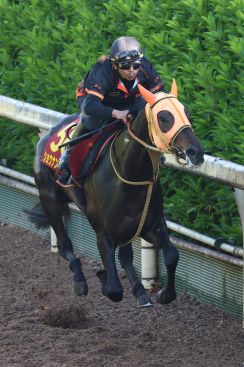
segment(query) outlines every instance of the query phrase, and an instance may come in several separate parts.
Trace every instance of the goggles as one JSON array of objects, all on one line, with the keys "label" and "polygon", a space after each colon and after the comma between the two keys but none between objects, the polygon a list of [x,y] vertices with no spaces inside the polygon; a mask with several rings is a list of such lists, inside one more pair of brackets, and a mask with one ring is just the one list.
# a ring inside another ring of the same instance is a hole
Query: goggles
[{"label": "goggles", "polygon": [[143,56],[143,55],[140,51],[134,50],[136,51],[124,51],[116,53],[114,56],[110,56],[112,62],[119,63],[130,62],[135,61],[142,58]]},{"label": "goggles", "polygon": [[132,68],[134,70],[139,70],[141,66],[141,63],[137,61],[138,62],[134,62],[118,63],[117,65],[119,69],[124,70],[130,70]]}]

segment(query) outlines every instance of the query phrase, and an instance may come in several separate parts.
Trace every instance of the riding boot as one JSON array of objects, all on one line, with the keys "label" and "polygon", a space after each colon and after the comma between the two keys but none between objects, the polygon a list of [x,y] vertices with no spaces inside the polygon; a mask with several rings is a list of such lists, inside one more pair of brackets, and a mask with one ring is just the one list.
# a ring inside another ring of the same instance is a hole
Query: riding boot
[{"label": "riding boot", "polygon": [[59,160],[59,162],[57,168],[61,173],[56,182],[62,186],[67,186],[69,183],[69,179],[70,181],[71,174],[69,166],[69,160],[71,155],[72,149],[66,149],[62,154]]}]

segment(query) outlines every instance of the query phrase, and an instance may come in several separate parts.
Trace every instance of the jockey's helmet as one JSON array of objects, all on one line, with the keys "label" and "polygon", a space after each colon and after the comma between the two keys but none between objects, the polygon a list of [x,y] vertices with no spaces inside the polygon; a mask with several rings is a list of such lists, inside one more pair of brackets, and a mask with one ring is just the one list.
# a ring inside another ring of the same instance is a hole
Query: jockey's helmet
[{"label": "jockey's helmet", "polygon": [[111,61],[116,64],[121,64],[130,62],[139,61],[143,56],[143,55],[140,44],[135,38],[131,37],[125,37],[127,36],[123,37],[120,37],[116,39],[113,43],[111,47],[110,56]]}]

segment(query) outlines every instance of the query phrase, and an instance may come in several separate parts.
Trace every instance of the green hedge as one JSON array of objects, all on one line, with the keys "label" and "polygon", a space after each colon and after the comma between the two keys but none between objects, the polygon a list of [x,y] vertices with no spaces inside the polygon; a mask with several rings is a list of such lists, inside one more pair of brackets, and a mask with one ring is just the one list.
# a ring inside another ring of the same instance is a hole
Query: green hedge
[{"label": "green hedge", "polygon": [[[142,43],[145,53],[151,60],[169,88],[173,76],[177,80],[181,101],[190,108],[193,125],[204,146],[207,153],[243,164],[244,146],[244,128],[241,121],[243,114],[243,90],[244,86],[243,65],[244,54],[243,21],[244,0],[174,0],[140,0],[77,1],[65,0],[40,1],[34,0],[12,1],[0,0],[0,39],[1,43],[0,58],[0,94],[66,113],[74,113],[77,109],[74,94],[77,83],[101,54],[107,53],[113,40],[120,35],[133,35]],[[228,241],[241,244],[242,238],[240,221],[231,190],[208,180],[167,169],[161,171],[161,182],[166,195],[165,205],[167,217],[178,222],[214,236],[223,236]],[[31,173],[35,146],[37,137],[35,129],[1,119],[0,136],[0,158],[7,158],[9,166],[27,173]]]}]

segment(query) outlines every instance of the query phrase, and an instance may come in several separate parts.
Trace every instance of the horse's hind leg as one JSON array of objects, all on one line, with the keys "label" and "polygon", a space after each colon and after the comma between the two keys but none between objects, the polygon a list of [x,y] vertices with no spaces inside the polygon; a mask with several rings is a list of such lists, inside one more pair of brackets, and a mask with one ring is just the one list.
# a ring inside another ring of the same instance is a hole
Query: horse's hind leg
[{"label": "horse's hind leg", "polygon": [[159,291],[157,299],[159,303],[167,304],[171,302],[176,299],[175,282],[175,274],[179,256],[178,250],[172,245],[170,241],[167,227],[164,218],[158,218],[158,219],[150,230],[145,234],[141,237],[147,241],[154,244],[154,245],[163,250],[164,261],[167,271],[167,284],[165,289]]},{"label": "horse's hind leg", "polygon": [[153,306],[153,304],[144,287],[137,275],[133,265],[133,251],[132,246],[130,243],[129,245],[120,247],[119,250],[118,256],[120,263],[122,267],[125,271],[130,281],[132,288],[133,295],[136,297],[137,301],[137,306],[140,307],[144,307]]},{"label": "horse's hind leg", "polygon": [[40,199],[41,203],[49,222],[55,233],[57,238],[57,242],[59,254],[70,263],[70,268],[73,273],[73,290],[76,295],[81,296],[88,294],[88,288],[86,280],[81,268],[81,263],[79,258],[74,255],[71,241],[66,232],[63,221],[63,215],[65,204],[61,196],[57,191],[56,187],[51,187],[48,185],[48,190],[40,188]]},{"label": "horse's hind leg", "polygon": [[102,293],[114,302],[118,302],[122,300],[123,296],[123,290],[118,274],[115,261],[115,247],[113,241],[108,237],[104,236],[98,239],[98,246],[99,250],[105,270],[101,270],[96,273],[102,285]]}]

